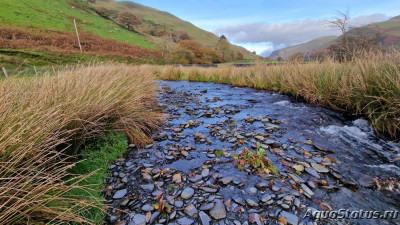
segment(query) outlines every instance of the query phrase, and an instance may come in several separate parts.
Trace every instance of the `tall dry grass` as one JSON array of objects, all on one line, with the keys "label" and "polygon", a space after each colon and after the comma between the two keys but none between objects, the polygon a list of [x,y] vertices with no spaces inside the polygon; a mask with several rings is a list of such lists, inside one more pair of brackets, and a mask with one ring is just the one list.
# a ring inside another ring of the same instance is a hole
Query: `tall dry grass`
[{"label": "tall dry grass", "polygon": [[77,198],[68,194],[72,190],[76,188],[85,189],[91,188],[79,186],[79,181],[90,175],[78,176],[72,176],[66,171],[74,165],[72,158],[76,152],[71,151],[70,145],[76,145],[100,135],[107,129],[112,129],[125,132],[135,143],[142,144],[161,120],[162,116],[156,106],[156,87],[154,83],[154,77],[151,72],[140,67],[134,67],[123,65],[99,65],[97,66],[82,66],[57,72],[55,76],[48,75],[22,78],[12,77],[0,81],[0,224],[37,223],[43,222],[62,223],[66,221],[87,222],[87,218],[83,218],[80,213],[87,206],[99,205],[97,203]]},{"label": "tall dry grass", "polygon": [[370,121],[377,134],[398,140],[400,136],[400,52],[387,54],[365,53],[360,57],[350,62],[340,63],[329,60],[319,63],[305,64],[291,63],[275,66],[270,66],[259,64],[253,67],[243,68],[228,67],[216,68],[182,67],[152,67],[153,71],[160,79],[171,80],[184,80],[230,84],[237,86],[244,86],[275,91],[299,97],[312,104],[319,104],[323,106],[367,117]]}]

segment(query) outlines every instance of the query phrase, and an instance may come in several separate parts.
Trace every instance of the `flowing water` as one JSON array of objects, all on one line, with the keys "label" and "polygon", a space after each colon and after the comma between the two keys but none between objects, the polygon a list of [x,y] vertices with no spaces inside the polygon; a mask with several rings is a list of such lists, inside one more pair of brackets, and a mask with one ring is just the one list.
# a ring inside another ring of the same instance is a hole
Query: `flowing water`
[{"label": "flowing water", "polygon": [[[124,159],[138,166],[153,163],[144,167],[173,170],[189,180],[206,168],[211,172],[209,177],[202,177],[192,182],[183,180],[180,187],[195,187],[197,199],[185,202],[185,206],[190,203],[199,208],[216,197],[200,190],[203,185],[218,189],[216,196],[226,201],[237,197],[259,201],[259,205],[246,204],[238,215],[235,210],[241,204],[227,205],[228,214],[223,223],[230,224],[247,221],[256,223],[263,221],[267,224],[277,224],[280,217],[286,217],[288,224],[317,222],[319,224],[400,224],[399,219],[371,219],[367,220],[347,219],[332,219],[316,220],[311,217],[302,218],[308,209],[315,210],[331,208],[335,210],[343,209],[356,210],[400,210],[400,193],[399,189],[400,167],[400,145],[377,138],[366,120],[359,118],[352,118],[325,108],[295,101],[293,98],[267,91],[216,84],[181,81],[168,82],[163,80],[160,84],[159,102],[168,117],[164,126],[155,136],[156,143],[138,151],[147,152],[147,158],[138,158],[136,149]],[[249,166],[240,171],[232,158],[232,154],[239,153],[245,148],[256,150],[257,142],[266,149],[267,155],[279,171],[279,175],[258,174]],[[164,186],[157,188],[166,195],[178,196],[182,190],[167,191],[167,183],[172,181],[171,177],[161,178]],[[181,215],[177,206],[178,216],[167,216],[165,221],[170,223],[191,214],[182,209]],[[274,201],[264,205],[261,197],[272,193]],[[136,208],[131,208],[127,211],[139,214],[144,212]],[[139,176],[134,179],[140,183],[149,183]],[[113,178],[109,181],[115,186],[119,178]],[[233,179],[227,184],[223,184],[223,178]],[[255,187],[258,189],[257,194],[250,190]],[[266,188],[258,184],[267,182]],[[197,216],[192,217],[194,222],[198,222]],[[281,211],[290,212],[289,217]],[[291,174],[297,175],[296,179],[291,178]],[[114,168],[121,168],[120,163]],[[212,216],[212,212],[204,211]],[[114,200],[115,207],[119,204]],[[302,167],[308,168],[305,172]]]}]

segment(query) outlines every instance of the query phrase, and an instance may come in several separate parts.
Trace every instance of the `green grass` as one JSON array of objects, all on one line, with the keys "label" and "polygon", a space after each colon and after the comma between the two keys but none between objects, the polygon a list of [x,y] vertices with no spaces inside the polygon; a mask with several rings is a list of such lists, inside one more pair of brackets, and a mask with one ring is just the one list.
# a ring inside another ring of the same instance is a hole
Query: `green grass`
[{"label": "green grass", "polygon": [[88,220],[98,224],[104,219],[105,214],[103,210],[102,202],[104,199],[101,192],[104,186],[103,182],[109,175],[109,164],[121,156],[128,149],[128,144],[126,135],[114,133],[110,132],[95,142],[89,145],[81,151],[81,153],[83,160],[75,165],[69,172],[84,175],[96,171],[96,173],[80,183],[83,186],[90,186],[92,190],[89,191],[80,189],[75,189],[68,193],[77,196],[77,198],[91,200],[98,203],[98,205],[86,209],[82,211],[83,216],[87,218]]},{"label": "green grass", "polygon": [[[0,25],[5,26],[30,27],[48,30],[54,30],[72,33],[74,32],[74,26],[72,18],[77,18],[78,27],[81,31],[86,30],[96,35],[106,39],[114,39],[119,42],[138,46],[149,49],[153,49],[156,47],[143,36],[137,33],[124,29],[114,22],[103,18],[95,13],[88,4],[80,0],[26,0],[22,1],[8,0],[2,0],[0,11]],[[82,9],[72,7],[68,2],[73,2],[87,7],[87,12]]]}]

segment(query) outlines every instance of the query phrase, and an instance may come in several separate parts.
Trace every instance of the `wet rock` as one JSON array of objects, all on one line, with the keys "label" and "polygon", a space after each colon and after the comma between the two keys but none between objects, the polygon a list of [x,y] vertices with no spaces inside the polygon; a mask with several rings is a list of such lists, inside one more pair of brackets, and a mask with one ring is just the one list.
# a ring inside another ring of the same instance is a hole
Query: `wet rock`
[{"label": "wet rock", "polygon": [[146,191],[152,192],[153,191],[155,186],[153,185],[155,184],[147,184],[145,185],[141,185],[141,188]]},{"label": "wet rock", "polygon": [[145,225],[146,223],[146,219],[145,215],[139,214],[135,214],[134,219],[133,217],[133,221],[132,219],[134,225]]},{"label": "wet rock", "polygon": [[314,195],[313,191],[311,191],[311,190],[307,185],[303,184],[301,184],[301,188],[302,188],[304,192],[311,196]]},{"label": "wet rock", "polygon": [[368,188],[372,188],[376,186],[376,183],[374,178],[368,175],[364,174],[358,179],[358,182],[360,186]]},{"label": "wet rock", "polygon": [[255,185],[258,189],[264,189],[268,187],[268,183],[266,182],[260,182]]},{"label": "wet rock", "polygon": [[201,174],[202,177],[207,177],[209,174],[210,170],[208,169],[203,169],[202,173]]},{"label": "wet rock", "polygon": [[199,188],[205,192],[210,193],[214,193],[218,191],[217,189],[206,187],[201,187]]},{"label": "wet rock", "polygon": [[194,194],[194,189],[190,188],[186,188],[182,191],[181,195],[182,199],[187,199],[191,198]]},{"label": "wet rock", "polygon": [[266,194],[261,197],[261,201],[265,203],[271,200],[272,200],[273,196],[269,194]]},{"label": "wet rock", "polygon": [[120,199],[124,197],[127,193],[127,189],[121,189],[123,190],[119,190],[113,195],[113,199]]},{"label": "wet rock", "polygon": [[248,198],[246,199],[247,205],[249,205],[251,207],[258,207],[259,206],[258,201],[255,200],[250,198]]},{"label": "wet rock", "polygon": [[327,173],[329,172],[329,168],[328,170],[327,168],[322,166],[319,164],[315,163],[311,163],[312,168],[316,170],[317,172],[322,173]]},{"label": "wet rock", "polygon": [[194,223],[194,220],[190,219],[186,217],[184,217],[179,219],[178,218],[177,223],[180,225],[190,225]]},{"label": "wet rock", "polygon": [[304,170],[304,166],[300,164],[296,164],[291,167],[297,171],[303,172]]},{"label": "wet rock", "polygon": [[228,185],[232,180],[233,179],[229,177],[225,177],[227,178],[224,178],[220,180],[224,185]]},{"label": "wet rock", "polygon": [[142,210],[146,212],[150,211],[154,211],[154,207],[150,205],[147,204],[143,206],[142,209]]},{"label": "wet rock", "polygon": [[299,218],[295,215],[291,213],[285,211],[281,211],[279,215],[281,217],[285,218],[287,222],[287,224],[292,225],[298,225],[299,221]]},{"label": "wet rock", "polygon": [[203,177],[200,175],[195,175],[195,177],[189,179],[189,181],[194,182],[195,183],[200,181]]},{"label": "wet rock", "polygon": [[292,174],[288,174],[290,178],[296,182],[297,183],[304,183],[305,181],[300,177],[296,175]]},{"label": "wet rock", "polygon": [[202,211],[199,213],[200,220],[202,225],[209,225],[211,220],[209,216],[205,213]]},{"label": "wet rock", "polygon": [[310,168],[305,168],[305,171],[311,175],[318,179],[320,179],[320,177],[318,173],[314,169],[309,167]]},{"label": "wet rock", "polygon": [[231,199],[233,199],[233,201],[240,205],[245,205],[245,201],[240,197],[239,196],[235,196]]},{"label": "wet rock", "polygon": [[109,222],[113,224],[117,221],[119,217],[114,215],[113,215],[109,217]]},{"label": "wet rock", "polygon": [[180,208],[185,204],[181,201],[175,201],[174,205],[178,208]]},{"label": "wet rock", "polygon": [[210,210],[210,214],[214,219],[219,220],[217,219],[222,219],[226,218],[226,211],[225,206],[221,200],[217,199],[216,201],[215,199],[215,206]]},{"label": "wet rock", "polygon": [[214,203],[206,203],[208,204],[203,204],[200,208],[200,210],[205,211],[207,211],[213,208],[214,207]]},{"label": "wet rock", "polygon": [[255,187],[251,187],[247,189],[247,193],[250,195],[256,195],[257,193],[257,189]]},{"label": "wet rock", "polygon": [[184,210],[187,215],[192,218],[193,218],[197,217],[198,213],[198,211],[196,207],[192,204],[188,205],[187,208],[186,206]]}]

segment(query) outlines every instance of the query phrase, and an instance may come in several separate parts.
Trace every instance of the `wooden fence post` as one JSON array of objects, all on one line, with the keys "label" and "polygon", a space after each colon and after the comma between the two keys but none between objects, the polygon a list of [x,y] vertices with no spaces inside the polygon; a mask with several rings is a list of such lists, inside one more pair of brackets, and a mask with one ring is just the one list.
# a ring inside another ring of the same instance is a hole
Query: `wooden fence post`
[{"label": "wooden fence post", "polygon": [[76,21],[74,18],[74,24],[76,33],[79,46],[81,54],[82,54],[82,47],[80,41],[79,35],[76,23]]},{"label": "wooden fence post", "polygon": [[6,78],[8,78],[8,74],[5,68],[3,66],[2,69],[4,73]]}]

